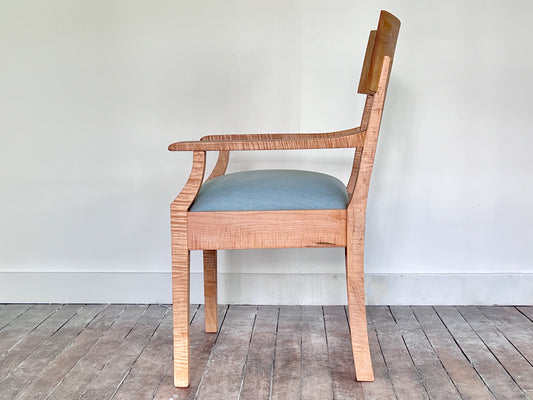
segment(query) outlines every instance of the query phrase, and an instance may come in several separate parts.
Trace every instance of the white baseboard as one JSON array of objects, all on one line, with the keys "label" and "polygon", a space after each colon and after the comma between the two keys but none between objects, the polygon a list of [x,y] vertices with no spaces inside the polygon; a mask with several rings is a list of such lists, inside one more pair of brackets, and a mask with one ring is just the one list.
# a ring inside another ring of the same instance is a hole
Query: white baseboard
[{"label": "white baseboard", "polygon": [[[0,272],[0,303],[171,303],[171,282],[170,273],[162,272],[147,273],[129,272]],[[366,300],[368,305],[452,305],[456,304],[485,305],[533,305],[533,274],[407,274],[366,274]],[[219,278],[219,303],[224,304],[346,304],[345,276],[341,274],[308,274],[220,273]],[[203,303],[202,273],[192,273],[191,278],[191,303]]]}]

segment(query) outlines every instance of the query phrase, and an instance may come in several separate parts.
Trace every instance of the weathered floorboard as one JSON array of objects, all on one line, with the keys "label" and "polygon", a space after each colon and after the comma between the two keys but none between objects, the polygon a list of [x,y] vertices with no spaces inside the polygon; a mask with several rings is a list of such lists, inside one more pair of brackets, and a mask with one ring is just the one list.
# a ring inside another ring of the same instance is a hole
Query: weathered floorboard
[{"label": "weathered floorboard", "polygon": [[274,373],[272,383],[272,399],[298,399],[302,398],[302,333],[301,329],[302,321],[302,311],[300,306],[281,306],[279,315],[277,339],[276,343]]},{"label": "weathered floorboard", "polygon": [[19,341],[24,340],[24,336],[32,331],[53,314],[61,305],[36,305],[9,323],[1,330],[0,341],[0,355],[2,355],[8,351],[18,343]]},{"label": "weathered floorboard", "polygon": [[205,333],[204,306],[191,305],[190,309],[191,355],[190,388],[173,388],[172,322],[171,305],[0,305],[0,340],[6,350],[0,356],[0,400],[68,399],[75,398],[122,400],[127,399],[189,400],[196,399],[333,399],[337,400],[358,399],[513,399],[533,398],[533,345],[532,308],[527,306],[513,307],[368,307],[367,319],[375,382],[355,382],[355,378],[346,306],[218,306],[218,333]]},{"label": "weathered floorboard", "polygon": [[480,307],[480,309],[498,328],[526,359],[533,365],[533,323],[526,317],[513,307]]},{"label": "weathered floorboard", "polygon": [[83,392],[80,398],[88,400],[103,400],[111,398],[115,393],[127,375],[131,366],[137,359],[152,336],[155,330],[168,310],[165,306],[151,305],[145,312],[116,348],[112,352],[110,357],[105,364]]},{"label": "weathered floorboard", "polygon": [[2,380],[36,349],[51,336],[74,315],[82,307],[78,305],[65,305],[56,311],[49,317],[36,327],[0,357],[0,381]]},{"label": "weathered floorboard", "polygon": [[[168,353],[166,358],[167,368],[164,375],[158,384],[156,393],[154,398],[158,400],[179,399],[194,399],[214,344],[217,340],[218,334],[210,333],[205,333],[205,319],[204,306],[202,305],[196,311],[194,315],[191,309],[191,323],[190,327],[191,341],[191,355],[192,353],[190,368],[190,386],[187,388],[175,388],[173,385],[173,371],[172,352]],[[218,306],[218,326],[219,332],[227,310],[227,306]],[[167,332],[170,348],[172,350],[171,329]]]},{"label": "weathered floorboard", "polygon": [[80,398],[89,384],[93,381],[105,365],[111,358],[117,349],[147,309],[147,306],[129,305],[118,317],[114,322],[92,346],[85,355],[81,357],[50,396],[50,400],[54,399],[58,400]]},{"label": "weathered floorboard", "polygon": [[241,388],[252,332],[257,310],[256,306],[232,306],[228,308],[224,323],[221,328],[218,339],[214,346],[198,391],[197,400],[207,400],[219,398],[224,399],[237,399]]},{"label": "weathered floorboard", "polygon": [[383,306],[369,307],[369,315],[376,331],[379,343],[396,395],[399,400],[405,399],[407,400],[424,399],[428,398],[426,391],[422,385],[412,360],[401,335],[398,327],[392,316],[388,307]]},{"label": "weathered floorboard", "polygon": [[172,340],[168,333],[172,328],[172,315],[167,309],[162,321],[161,321],[151,339],[138,358],[133,364],[127,376],[121,385],[114,397],[115,400],[127,400],[131,399],[131,394],[134,392],[137,400],[148,399],[153,399],[157,387],[154,387],[153,382],[158,382],[162,377],[168,365],[168,357],[172,350]]},{"label": "weathered floorboard", "polygon": [[363,386],[365,384],[355,381],[355,373],[350,334],[347,319],[346,309],[342,306],[323,306],[323,315],[327,341],[327,348],[329,360],[328,366],[330,371],[334,399],[338,400],[359,399],[364,399]]},{"label": "weathered floorboard", "polygon": [[439,399],[446,400],[461,399],[460,395],[424,333],[414,315],[410,307],[390,307],[392,314],[401,333],[403,339],[423,384],[430,399]]},{"label": "weathered floorboard", "polygon": [[[73,339],[77,339],[87,334],[90,330],[89,324],[102,308],[102,306],[86,306],[72,318],[42,345],[12,371],[5,381],[0,384],[0,399],[5,399],[22,398],[34,399],[46,397],[60,381],[73,364],[83,353],[78,349],[71,353],[74,360],[62,358],[61,355],[67,353]],[[54,368],[59,362],[60,369]]]},{"label": "weathered floorboard", "polygon": [[446,370],[463,399],[489,400],[494,398],[479,375],[461,349],[455,341],[453,337],[432,307],[424,306],[411,307],[416,317],[416,318],[434,350],[438,358]]},{"label": "weathered floorboard", "polygon": [[328,361],[327,342],[325,328],[323,320],[323,313],[321,307],[311,306],[302,306],[302,317],[301,328],[302,342],[301,346],[302,350],[302,375],[301,379],[302,391],[302,398],[312,400],[322,400],[333,399],[333,394],[331,376]]},{"label": "weathered floorboard", "polygon": [[260,306],[258,309],[251,340],[246,366],[246,370],[240,395],[240,400],[268,400],[270,397],[271,384],[273,373],[276,339],[279,311],[279,307],[275,306]]},{"label": "weathered floorboard", "polygon": [[459,311],[488,348],[494,355],[505,369],[528,397],[533,398],[533,367],[518,351],[494,325],[491,321],[486,318],[477,307],[458,307]]},{"label": "weathered floorboard", "polygon": [[489,389],[497,399],[528,399],[525,395],[486,346],[483,342],[461,315],[455,307],[449,306],[440,306],[435,308],[439,316],[443,321],[459,346],[471,362],[476,370],[482,378]]},{"label": "weathered floorboard", "polygon": [[33,306],[26,304],[14,304],[10,305],[2,304],[0,310],[0,330],[2,329],[12,321],[17,318]]}]

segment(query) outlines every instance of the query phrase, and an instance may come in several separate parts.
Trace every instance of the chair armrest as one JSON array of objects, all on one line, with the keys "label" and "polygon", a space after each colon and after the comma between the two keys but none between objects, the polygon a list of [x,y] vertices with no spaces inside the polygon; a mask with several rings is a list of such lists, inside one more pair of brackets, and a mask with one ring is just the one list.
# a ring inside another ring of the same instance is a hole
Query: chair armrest
[{"label": "chair armrest", "polygon": [[188,141],[173,143],[167,148],[171,151],[236,151],[259,150],[281,150],[304,149],[338,148],[357,147],[363,146],[366,131],[362,131],[359,127],[343,131],[317,134],[280,134],[236,135],[216,135],[206,136],[199,141]]},{"label": "chair armrest", "polygon": [[285,140],[300,139],[307,139],[331,137],[344,135],[357,133],[361,131],[360,127],[345,130],[323,133],[286,133],[264,134],[219,134],[203,136],[200,140],[203,141],[223,141],[246,140],[277,140],[281,139]]}]

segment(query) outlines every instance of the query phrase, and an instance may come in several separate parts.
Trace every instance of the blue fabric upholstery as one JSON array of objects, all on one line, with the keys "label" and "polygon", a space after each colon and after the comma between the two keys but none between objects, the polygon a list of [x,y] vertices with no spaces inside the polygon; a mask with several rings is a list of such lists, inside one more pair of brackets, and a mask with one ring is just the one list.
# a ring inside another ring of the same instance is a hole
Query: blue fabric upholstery
[{"label": "blue fabric upholstery", "polygon": [[201,188],[197,197],[190,208],[190,212],[211,211],[280,210],[329,209],[345,209],[348,201],[348,194],[346,188],[342,182],[336,178],[325,174],[307,171],[291,170],[255,170],[224,175],[206,182]]}]

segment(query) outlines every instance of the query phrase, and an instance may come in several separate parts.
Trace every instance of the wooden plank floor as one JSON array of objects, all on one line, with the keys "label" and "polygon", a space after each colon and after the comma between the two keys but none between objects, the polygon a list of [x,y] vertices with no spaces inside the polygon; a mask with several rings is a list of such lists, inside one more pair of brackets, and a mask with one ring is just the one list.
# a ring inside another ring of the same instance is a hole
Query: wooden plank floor
[{"label": "wooden plank floor", "polygon": [[369,336],[376,380],[372,383],[355,383],[345,306],[219,306],[219,334],[204,334],[204,306],[191,305],[191,388],[177,389],[172,386],[171,333],[172,324],[171,307],[167,305],[0,305],[0,400],[27,399],[209,399],[318,399],[533,399],[533,307],[498,307],[452,306],[422,307],[387,306],[368,307]]}]

